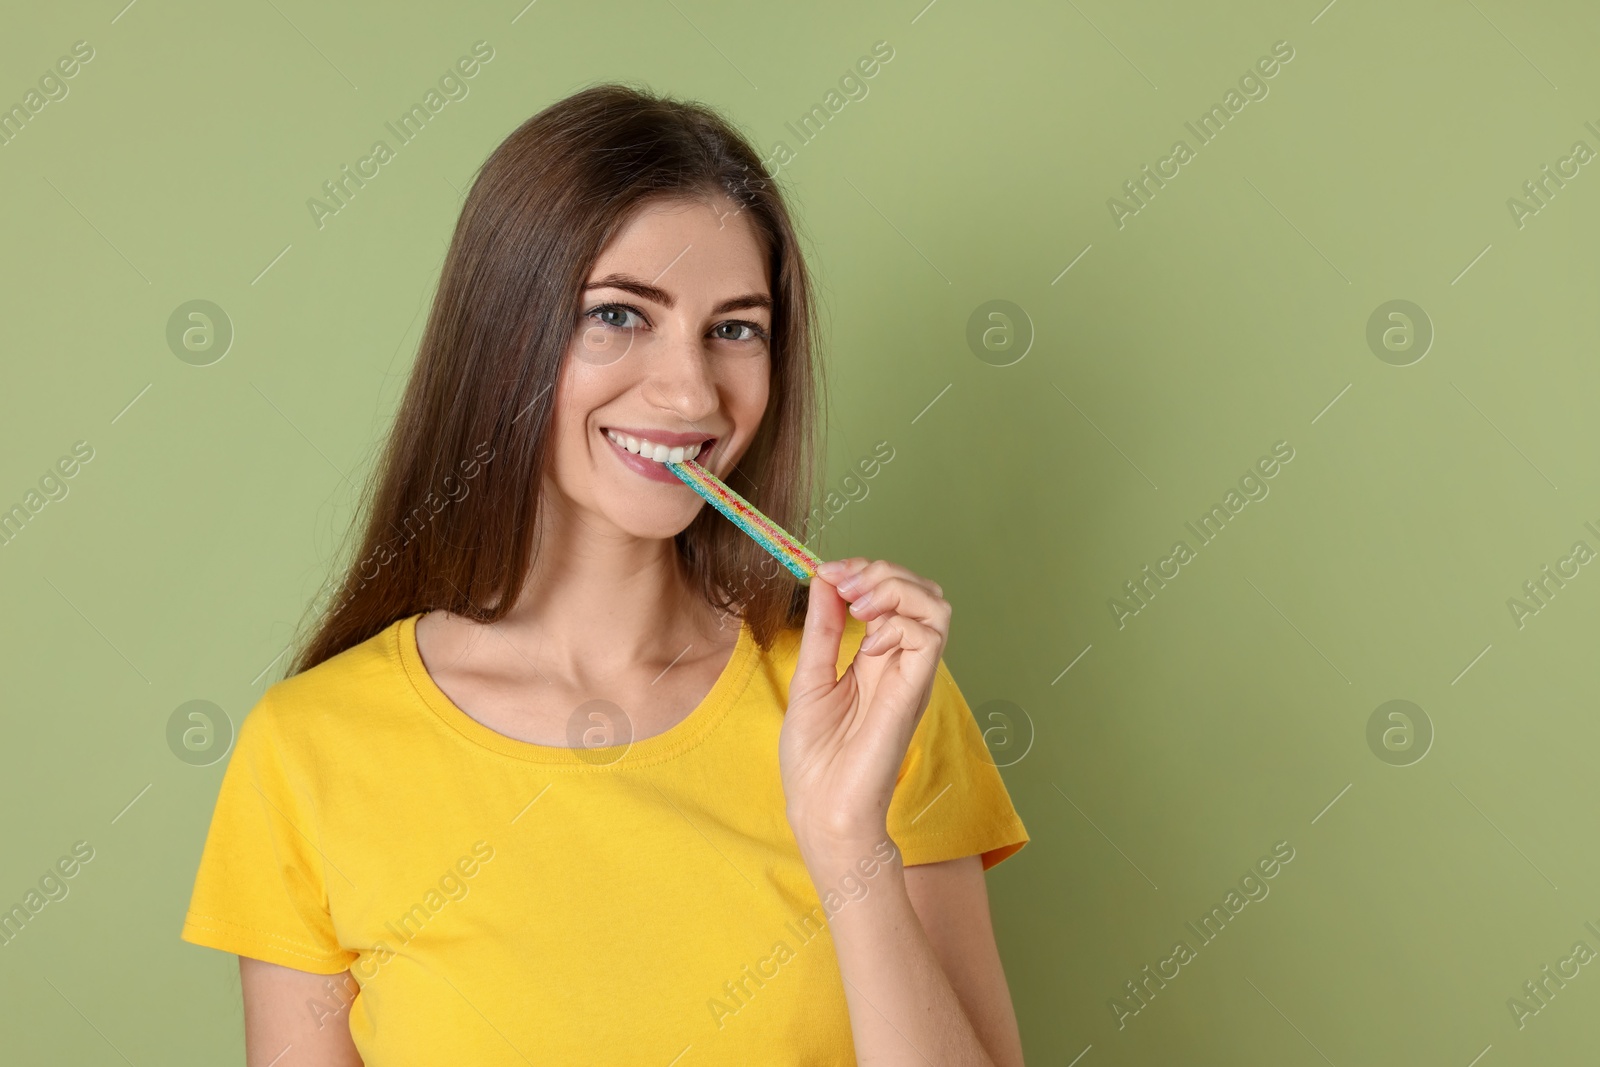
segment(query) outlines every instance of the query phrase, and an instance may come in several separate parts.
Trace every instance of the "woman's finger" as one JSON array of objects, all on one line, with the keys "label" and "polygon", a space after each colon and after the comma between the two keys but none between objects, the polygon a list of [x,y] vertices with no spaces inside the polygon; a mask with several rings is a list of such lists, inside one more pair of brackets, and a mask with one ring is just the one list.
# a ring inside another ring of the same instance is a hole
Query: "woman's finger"
[{"label": "woman's finger", "polygon": [[853,600],[867,590],[892,577],[897,577],[920,584],[935,596],[942,596],[942,586],[900,565],[886,560],[864,561],[853,559],[846,562],[850,565],[847,571],[839,576],[834,582],[846,600]]},{"label": "woman's finger", "polygon": [[822,563],[818,570],[819,575],[827,581],[836,586],[852,578],[867,566],[870,561],[863,557],[847,557]]},{"label": "woman's finger", "polygon": [[869,638],[873,643],[870,648],[865,640],[858,654],[874,658],[882,657],[897,651],[902,653],[902,675],[908,675],[924,690],[930,685],[937,669],[944,643],[940,634],[931,627],[905,616],[895,615],[887,618]]},{"label": "woman's finger", "polygon": [[826,582],[812,582],[809,589],[808,604],[796,666],[790,685],[790,702],[814,690],[833,686],[837,681],[837,664],[846,617],[845,602],[834,587]]},{"label": "woman's finger", "polygon": [[850,606],[850,614],[864,621],[880,618],[887,613],[911,617],[934,629],[943,637],[948,637],[952,609],[948,602],[930,592],[925,586],[897,576],[884,580],[856,599]]}]

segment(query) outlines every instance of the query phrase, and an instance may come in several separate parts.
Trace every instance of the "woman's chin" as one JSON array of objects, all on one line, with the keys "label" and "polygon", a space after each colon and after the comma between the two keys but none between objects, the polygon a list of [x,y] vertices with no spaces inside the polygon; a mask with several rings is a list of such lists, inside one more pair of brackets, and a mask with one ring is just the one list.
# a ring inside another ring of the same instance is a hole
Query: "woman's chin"
[{"label": "woman's chin", "polygon": [[650,508],[634,507],[626,509],[608,509],[611,522],[622,534],[643,540],[670,540],[689,527],[698,512],[698,508],[692,507]]}]

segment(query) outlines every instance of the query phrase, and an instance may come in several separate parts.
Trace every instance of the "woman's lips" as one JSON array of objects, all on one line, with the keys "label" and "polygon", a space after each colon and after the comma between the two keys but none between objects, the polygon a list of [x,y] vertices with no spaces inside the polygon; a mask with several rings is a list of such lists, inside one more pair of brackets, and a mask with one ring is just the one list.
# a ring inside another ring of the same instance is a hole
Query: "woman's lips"
[{"label": "woman's lips", "polygon": [[[631,452],[614,441],[601,430],[607,445],[622,463],[626,467],[643,477],[655,481],[673,485],[683,485],[680,479],[670,471],[665,463],[644,457]],[[705,446],[699,450],[702,455],[709,451]],[[716,444],[714,439],[705,443],[709,446]]]}]

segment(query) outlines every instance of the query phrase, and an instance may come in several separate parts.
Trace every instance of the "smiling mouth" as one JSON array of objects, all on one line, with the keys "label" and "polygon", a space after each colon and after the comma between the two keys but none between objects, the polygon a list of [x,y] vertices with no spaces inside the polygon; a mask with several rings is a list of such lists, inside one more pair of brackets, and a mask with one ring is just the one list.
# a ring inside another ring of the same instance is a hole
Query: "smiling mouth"
[{"label": "smiling mouth", "polygon": [[628,452],[661,464],[682,462],[698,459],[709,454],[716,438],[708,438],[700,442],[674,446],[652,442],[648,439],[620,433],[608,428],[605,433],[610,441]]}]

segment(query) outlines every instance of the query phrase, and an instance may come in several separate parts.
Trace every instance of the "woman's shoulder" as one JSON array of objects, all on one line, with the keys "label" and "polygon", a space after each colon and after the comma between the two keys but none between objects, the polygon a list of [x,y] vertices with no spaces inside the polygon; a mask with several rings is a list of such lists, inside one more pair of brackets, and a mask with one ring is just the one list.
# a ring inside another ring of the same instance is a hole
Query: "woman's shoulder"
[{"label": "woman's shoulder", "polygon": [[269,685],[246,719],[255,721],[257,730],[264,728],[286,737],[305,737],[324,732],[327,728],[361,720],[393,707],[405,693],[406,677],[399,650],[398,635],[405,618],[392,623],[370,637],[302,671]]}]

